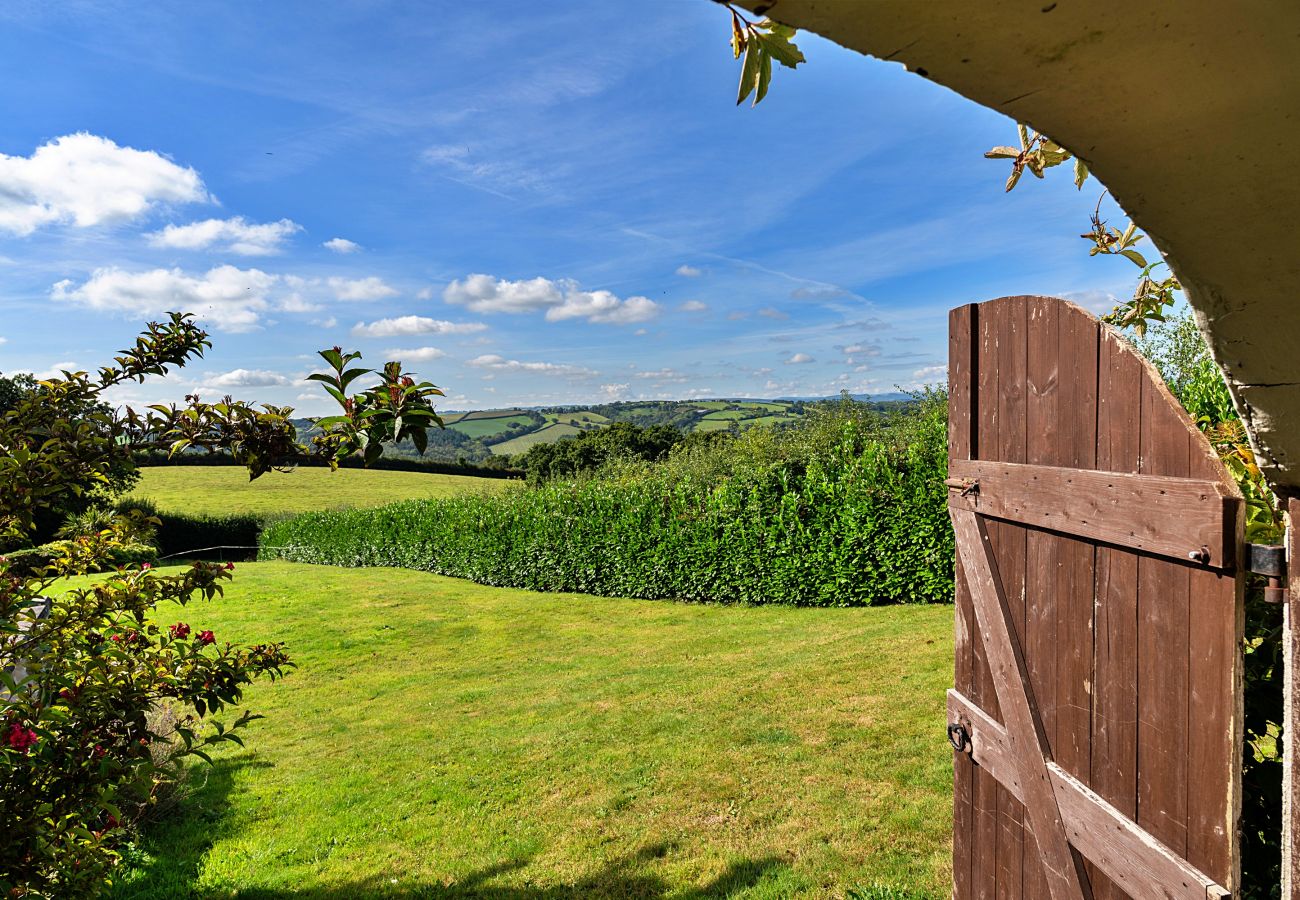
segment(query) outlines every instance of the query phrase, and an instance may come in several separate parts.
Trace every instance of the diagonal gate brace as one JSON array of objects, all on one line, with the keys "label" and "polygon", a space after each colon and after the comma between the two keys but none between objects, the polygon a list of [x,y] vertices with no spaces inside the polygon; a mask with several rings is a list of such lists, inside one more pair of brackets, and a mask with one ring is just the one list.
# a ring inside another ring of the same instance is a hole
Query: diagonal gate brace
[{"label": "diagonal gate brace", "polygon": [[1008,745],[1018,770],[1023,803],[1041,856],[1052,900],[1079,900],[1090,897],[1089,883],[1069,843],[1048,765],[1049,746],[1034,705],[1025,661],[1011,625],[1010,611],[982,519],[974,510],[950,508],[958,549],[971,593],[976,621],[1004,718]]}]

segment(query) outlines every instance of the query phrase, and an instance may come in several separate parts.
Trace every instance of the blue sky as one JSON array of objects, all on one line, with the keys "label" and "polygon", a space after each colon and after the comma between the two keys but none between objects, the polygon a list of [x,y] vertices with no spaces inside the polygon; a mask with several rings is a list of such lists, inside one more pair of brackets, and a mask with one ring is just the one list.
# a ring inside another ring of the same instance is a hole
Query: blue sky
[{"label": "blue sky", "polygon": [[357,347],[374,365],[396,353],[448,393],[447,409],[628,399],[884,393],[943,378],[948,307],[1010,293],[1058,294],[1100,310],[1132,283],[1131,265],[1089,258],[1080,237],[1100,188],[1075,191],[1065,170],[1004,195],[1005,165],[981,158],[988,146],[1014,142],[1014,123],[894,65],[862,57],[807,33],[796,37],[809,62],[795,72],[779,68],[764,104],[737,108],[727,12],[710,1],[502,3],[9,3],[0,8],[0,109],[0,370],[46,372],[57,366],[97,367],[150,317],[178,306],[200,314],[216,347],[177,377],[120,391],[125,403],[175,399],[188,391],[290,404],[311,415],[328,409],[302,381],[321,346]]}]

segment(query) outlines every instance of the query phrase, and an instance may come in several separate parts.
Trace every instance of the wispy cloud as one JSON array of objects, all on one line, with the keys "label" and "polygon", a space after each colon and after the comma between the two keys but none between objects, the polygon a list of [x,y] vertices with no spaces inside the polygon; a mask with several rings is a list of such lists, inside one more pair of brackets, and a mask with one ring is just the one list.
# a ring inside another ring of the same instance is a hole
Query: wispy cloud
[{"label": "wispy cloud", "polygon": [[253,256],[273,255],[283,251],[285,242],[295,233],[303,230],[301,226],[288,219],[267,223],[250,223],[240,216],[226,219],[209,219],[185,225],[170,224],[161,230],[145,236],[153,246],[170,248],[198,250],[220,245],[220,249],[240,255]]},{"label": "wispy cloud", "polygon": [[381,319],[367,324],[359,322],[350,330],[354,337],[374,338],[387,337],[410,336],[426,334],[469,334],[483,331],[487,328],[486,324],[471,322],[459,323],[413,315]]}]

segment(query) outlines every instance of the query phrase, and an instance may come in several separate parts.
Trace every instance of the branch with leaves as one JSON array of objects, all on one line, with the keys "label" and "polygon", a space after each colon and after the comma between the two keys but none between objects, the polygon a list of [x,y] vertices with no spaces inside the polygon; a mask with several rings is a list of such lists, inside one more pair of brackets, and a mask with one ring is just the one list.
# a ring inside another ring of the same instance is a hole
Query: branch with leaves
[{"label": "branch with leaves", "polygon": [[[1118,255],[1126,258],[1141,270],[1133,295],[1128,301],[1118,304],[1104,320],[1119,327],[1131,327],[1140,336],[1144,335],[1149,321],[1164,321],[1165,311],[1176,302],[1181,286],[1172,271],[1160,279],[1153,273],[1160,267],[1169,268],[1162,258],[1150,261],[1134,246],[1146,237],[1138,232],[1131,219],[1123,231],[1109,225],[1101,217],[1101,205],[1107,192],[1103,190],[1091,219],[1092,230],[1080,236],[1093,243],[1089,256]],[[1013,165],[1004,189],[1008,192],[1015,188],[1025,170],[1041,180],[1046,170],[1074,159],[1074,184],[1080,191],[1090,174],[1086,163],[1040,132],[1031,132],[1024,124],[1017,124],[1019,147],[997,146],[983,154],[989,159],[1009,159]]]},{"label": "branch with leaves", "polygon": [[735,59],[743,59],[737,98],[737,106],[753,93],[752,106],[766,98],[772,78],[772,63],[774,59],[782,65],[792,69],[806,61],[804,55],[792,41],[797,30],[768,18],[756,22],[748,19],[731,4],[726,4],[732,19],[731,45]]}]

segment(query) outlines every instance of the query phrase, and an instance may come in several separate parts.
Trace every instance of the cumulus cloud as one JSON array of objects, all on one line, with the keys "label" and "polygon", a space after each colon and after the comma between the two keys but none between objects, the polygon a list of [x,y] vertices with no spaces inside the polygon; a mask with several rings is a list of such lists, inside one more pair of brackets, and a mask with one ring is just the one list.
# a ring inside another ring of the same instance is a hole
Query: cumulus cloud
[{"label": "cumulus cloud", "polygon": [[[258,326],[264,313],[271,310],[296,314],[320,313],[324,307],[309,294],[329,292],[340,301],[374,300],[398,293],[377,277],[320,279],[268,273],[256,268],[243,269],[226,264],[195,275],[178,268],[131,272],[115,267],[99,268],[81,285],[67,279],[53,285],[50,295],[53,302],[76,304],[99,310],[120,312],[136,317],[160,314],[169,310],[191,311],[220,330],[231,332],[248,331]],[[487,326],[469,325],[454,334],[482,330]],[[395,334],[429,333],[417,330],[389,332]]]},{"label": "cumulus cloud", "polygon": [[644,296],[634,296],[623,299],[606,290],[584,291],[573,281],[548,279],[541,277],[526,280],[510,281],[483,274],[471,274],[463,280],[454,280],[445,288],[443,296],[447,303],[465,306],[476,313],[523,313],[545,311],[546,321],[559,321],[576,318],[584,318],[591,322],[609,324],[626,324],[646,321],[659,313],[659,306]]},{"label": "cumulus cloud", "polygon": [[302,230],[302,226],[288,219],[267,223],[251,223],[239,216],[227,219],[208,219],[186,225],[170,225],[146,236],[154,246],[184,249],[205,249],[219,244],[221,249],[241,255],[254,256],[274,255],[282,251],[284,242],[295,233]]},{"label": "cumulus cloud", "polygon": [[579,366],[541,362],[526,362],[508,359],[496,354],[486,354],[467,361],[467,365],[477,368],[482,368],[497,372],[516,372],[574,378],[582,378],[596,376],[597,372],[591,369]]},{"label": "cumulus cloud", "polygon": [[204,384],[209,387],[220,388],[258,387],[284,385],[291,381],[288,377],[280,373],[268,370],[262,370],[239,368],[204,379]]},{"label": "cumulus cloud", "polygon": [[53,363],[50,367],[42,371],[29,373],[37,380],[48,380],[63,379],[63,372],[75,372],[83,370],[75,361],[62,361]]},{"label": "cumulus cloud", "polygon": [[675,269],[675,274],[682,277],[693,278],[700,277],[703,273],[701,269],[685,264],[684,264]]},{"label": "cumulus cloud", "polygon": [[336,253],[345,255],[357,252],[362,249],[360,244],[350,240],[340,237],[335,237],[322,243],[322,246]]},{"label": "cumulus cloud", "polygon": [[447,354],[440,349],[428,346],[415,348],[392,348],[380,351],[385,358],[407,362],[422,362],[442,358]]},{"label": "cumulus cloud", "polygon": [[398,291],[385,283],[382,279],[376,276],[371,276],[366,278],[356,279],[350,279],[339,277],[330,277],[327,281],[328,286],[339,300],[346,301],[372,301],[397,295]]},{"label": "cumulus cloud", "polygon": [[424,334],[466,334],[480,332],[488,327],[481,323],[458,323],[419,316],[409,315],[400,317],[381,319],[368,324],[359,322],[351,329],[354,337],[387,337],[408,336]]},{"label": "cumulus cloud", "polygon": [[78,285],[67,279],[54,284],[50,298],[57,303],[72,303],[98,310],[122,312],[135,316],[158,315],[168,310],[191,311],[221,330],[231,332],[249,331],[257,326],[261,313],[269,307],[268,296],[279,279],[275,276],[256,269],[241,269],[225,264],[200,275],[190,275],[179,269],[157,269],[141,272],[128,272],[115,267],[96,269],[87,281]]},{"label": "cumulus cloud", "polygon": [[805,364],[815,362],[814,358],[808,354],[801,352],[797,352],[785,361],[786,364]]},{"label": "cumulus cloud", "polygon": [[948,371],[947,365],[934,365],[915,370],[912,377],[919,382],[933,382],[942,380],[946,380]]},{"label": "cumulus cloud", "polygon": [[688,312],[700,312],[705,311],[709,308],[707,304],[701,301],[695,300],[689,300],[681,304],[681,310]]},{"label": "cumulus cloud", "polygon": [[106,138],[82,132],[57,138],[36,149],[30,157],[0,155],[0,230],[24,236],[47,224],[70,222],[78,228],[135,219],[161,204],[178,204],[210,200],[199,174],[192,168],[182,167],[155,152],[123,147]]}]

